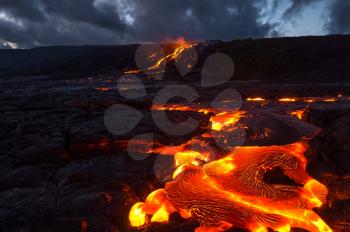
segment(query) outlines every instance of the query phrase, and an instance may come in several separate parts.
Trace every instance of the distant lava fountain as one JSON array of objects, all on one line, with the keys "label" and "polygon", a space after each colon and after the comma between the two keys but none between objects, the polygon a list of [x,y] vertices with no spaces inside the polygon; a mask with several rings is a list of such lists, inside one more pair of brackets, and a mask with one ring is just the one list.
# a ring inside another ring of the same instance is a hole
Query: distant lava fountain
[{"label": "distant lava fountain", "polygon": [[[177,212],[184,218],[190,218],[198,221],[200,225],[195,232],[209,232],[223,231],[234,226],[247,229],[254,232],[267,232],[268,228],[282,232],[290,231],[292,227],[303,228],[312,232],[329,232],[333,230],[311,209],[322,206],[326,202],[328,191],[325,186],[308,175],[306,171],[307,159],[303,156],[308,148],[305,135],[300,141],[285,145],[253,146],[239,146],[220,155],[212,154],[213,150],[207,149],[192,150],[193,144],[202,142],[202,146],[208,146],[203,142],[210,134],[205,133],[200,136],[194,138],[185,144],[171,148],[165,146],[152,152],[169,155],[174,155],[174,164],[176,168],[173,174],[172,181],[166,183],[164,189],[160,189],[153,192],[148,196],[145,202],[137,202],[131,209],[129,215],[130,224],[134,227],[140,227],[152,222],[168,222],[170,214]],[[231,132],[239,127],[249,128],[249,120],[240,125],[240,121],[247,118],[252,118],[259,114],[242,111],[232,112],[217,112],[213,108],[199,109],[183,106],[157,106],[152,110],[171,110],[186,111],[190,110],[212,115],[210,119],[212,136],[217,136],[220,131]],[[265,180],[266,174],[278,169],[294,183],[271,183]]]}]

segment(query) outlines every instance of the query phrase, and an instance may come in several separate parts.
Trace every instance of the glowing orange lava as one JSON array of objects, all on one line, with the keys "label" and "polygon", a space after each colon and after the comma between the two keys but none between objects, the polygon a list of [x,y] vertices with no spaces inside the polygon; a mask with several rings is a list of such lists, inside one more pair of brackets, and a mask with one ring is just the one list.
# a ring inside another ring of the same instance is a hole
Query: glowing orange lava
[{"label": "glowing orange lava", "polygon": [[221,131],[223,127],[232,125],[236,124],[239,120],[245,113],[244,111],[235,111],[237,112],[228,113],[230,112],[225,112],[219,113],[214,116],[210,118],[210,120],[212,123],[212,130],[217,131]]},{"label": "glowing orange lava", "polygon": [[266,99],[259,97],[255,97],[251,98],[249,97],[245,99],[248,101],[258,102],[262,102],[266,101]]},{"label": "glowing orange lava", "polygon": [[[335,97],[302,97],[304,98],[296,97],[281,97],[276,100],[278,101],[276,102],[285,104],[290,103],[295,103],[299,102],[304,103],[316,103],[320,102],[331,103],[340,102],[338,101],[346,102],[350,100],[350,98],[339,94]],[[245,100],[248,102],[274,102],[273,100],[262,97],[247,97]]]},{"label": "glowing orange lava", "polygon": [[104,87],[99,87],[95,89],[98,91],[108,91],[112,90],[112,88]]},{"label": "glowing orange lava", "polygon": [[298,99],[294,98],[281,98],[277,100],[280,102],[294,102]]},{"label": "glowing orange lava", "polygon": [[301,120],[305,117],[306,110],[304,109],[300,109],[290,112],[290,115],[295,117]]},{"label": "glowing orange lava", "polygon": [[[173,181],[166,183],[164,189],[160,189],[153,192],[148,196],[145,202],[137,202],[130,211],[129,216],[130,223],[134,227],[144,226],[153,222],[168,222],[170,214],[177,212],[184,218],[191,218],[196,220],[201,224],[195,232],[223,231],[234,226],[244,228],[254,232],[267,232],[268,228],[282,232],[287,232],[293,227],[299,227],[314,232],[328,232],[332,231],[329,227],[312,209],[321,206],[326,203],[328,191],[325,186],[308,175],[306,171],[307,161],[304,154],[308,148],[306,140],[283,146],[253,146],[237,147],[223,155],[216,157],[208,148],[204,138],[209,135],[205,133],[201,135],[202,140],[195,138],[186,143],[179,146],[161,146],[151,151],[160,154],[173,155],[175,170],[173,174]],[[176,105],[154,106],[152,110],[166,110],[195,111],[205,113],[211,113],[210,119],[212,132],[230,131],[238,125],[240,119],[247,116],[245,111],[227,112],[219,112],[211,108],[200,108]],[[276,168],[280,170],[296,184],[270,183],[265,182],[265,175]],[[304,112],[291,112],[291,114],[301,119]],[[199,144],[202,149],[192,149]]]},{"label": "glowing orange lava", "polygon": [[[196,45],[197,44],[190,43],[186,41],[182,38],[180,38],[175,41],[175,44],[176,46],[173,52],[157,60],[153,66],[149,67],[145,70],[143,71],[151,71],[158,72],[160,69],[161,71],[160,67],[167,62],[170,62],[175,60],[179,57],[181,56],[181,55],[185,50],[190,48]],[[130,70],[123,72],[126,74],[137,74],[142,72],[142,70],[138,69],[133,69],[135,70]],[[148,58],[152,58],[152,55],[151,57]]]},{"label": "glowing orange lava", "polygon": [[[129,215],[132,226],[140,226],[147,223],[147,215],[152,215],[151,222],[163,222],[168,221],[169,215],[176,210],[186,217],[190,217],[199,221],[201,225],[200,229],[204,231],[209,228],[213,231],[220,231],[235,226],[246,228],[252,231],[267,231],[267,227],[279,231],[293,227],[301,227],[313,231],[332,231],[312,209],[315,207],[320,207],[325,200],[327,189],[322,184],[308,176],[305,170],[306,160],[303,156],[306,147],[302,142],[285,146],[257,147],[238,147],[236,151],[219,160],[211,162],[199,167],[191,164],[182,164],[176,172],[174,181],[167,183],[165,187],[150,194],[145,203],[136,203]],[[286,175],[299,182],[303,187],[275,184],[267,184],[263,182],[264,173],[275,167],[279,167],[283,169]]]},{"label": "glowing orange lava", "polygon": [[328,98],[324,99],[324,102],[335,102],[338,100],[335,98]]}]

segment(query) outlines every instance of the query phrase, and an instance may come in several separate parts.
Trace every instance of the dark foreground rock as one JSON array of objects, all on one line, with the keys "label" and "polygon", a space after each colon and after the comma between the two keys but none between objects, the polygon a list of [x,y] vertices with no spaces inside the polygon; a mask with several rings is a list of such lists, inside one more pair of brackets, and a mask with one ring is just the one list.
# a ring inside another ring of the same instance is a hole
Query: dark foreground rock
[{"label": "dark foreground rock", "polygon": [[[189,139],[192,135],[177,138],[167,135],[155,127],[148,109],[152,102],[148,97],[138,100],[127,100],[121,97],[117,91],[96,91],[101,82],[115,84],[116,77],[106,76],[112,82],[96,79],[59,80],[46,77],[38,77],[1,80],[0,107],[0,231],[51,231],[55,232],[86,231],[108,231],[114,232],[133,231],[128,222],[128,212],[135,202],[144,200],[149,192],[162,186],[162,179],[157,179],[153,169],[156,159],[152,155],[140,160],[136,160],[120,147],[120,142],[141,134],[154,133],[159,141],[179,144]],[[349,111],[343,106],[335,107],[311,109],[307,119],[324,131],[311,141],[308,168],[310,173],[329,188],[329,204],[317,211],[335,231],[349,231],[350,199],[350,128]],[[105,127],[103,121],[105,111],[115,103],[131,105],[145,114],[138,127],[124,135],[118,136],[111,134]],[[173,214],[170,224],[153,224],[144,231],[192,231],[197,226],[196,222],[184,220]],[[282,90],[274,85],[265,87],[261,86],[259,91],[277,92]],[[244,95],[251,91],[252,85],[240,89]],[[209,92],[205,97],[210,98],[218,91]],[[237,228],[230,231],[242,231]]]}]

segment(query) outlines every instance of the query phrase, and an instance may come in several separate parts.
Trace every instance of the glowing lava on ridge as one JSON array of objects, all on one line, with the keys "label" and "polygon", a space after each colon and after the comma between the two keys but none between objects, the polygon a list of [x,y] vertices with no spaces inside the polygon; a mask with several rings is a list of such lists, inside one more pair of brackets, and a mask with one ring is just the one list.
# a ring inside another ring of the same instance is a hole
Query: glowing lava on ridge
[{"label": "glowing lava on ridge", "polygon": [[[185,50],[193,47],[197,44],[184,41],[186,40],[182,38],[178,38],[174,43],[176,47],[175,48],[172,52],[157,60],[153,65],[149,67],[145,70],[136,69],[125,71],[124,74],[138,74],[144,71],[161,72],[162,70],[162,66],[168,62],[174,61],[180,57]],[[151,59],[153,57],[147,57]],[[151,56],[154,55],[153,53]]]}]

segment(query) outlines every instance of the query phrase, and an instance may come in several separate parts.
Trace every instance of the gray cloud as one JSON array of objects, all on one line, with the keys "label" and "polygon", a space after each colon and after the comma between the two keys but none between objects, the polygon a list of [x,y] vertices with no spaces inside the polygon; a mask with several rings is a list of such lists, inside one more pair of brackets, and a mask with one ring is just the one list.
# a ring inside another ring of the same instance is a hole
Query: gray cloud
[{"label": "gray cloud", "polygon": [[273,33],[273,25],[260,23],[259,6],[256,4],[263,4],[265,0],[238,0],[234,1],[224,0],[219,2],[210,0],[169,0],[165,1],[151,0],[132,0],[128,1],[120,0],[59,0],[35,0],[31,1],[23,0],[0,0],[0,36],[1,40],[17,43],[21,46],[28,47],[43,45],[66,44],[107,44],[157,41],[162,41],[183,36],[188,39],[220,39],[227,40],[245,37],[261,37]]},{"label": "gray cloud", "polygon": [[[323,0],[290,0],[291,2],[291,6],[284,12],[283,17],[283,18],[288,20],[294,17],[299,15],[303,9],[311,5],[312,4],[322,1]],[[276,1],[278,0],[274,0]]]},{"label": "gray cloud", "polygon": [[[324,25],[327,30],[329,34],[339,34],[350,33],[350,1],[346,0],[333,0],[328,2],[329,9],[325,9],[323,10],[328,11],[329,15],[328,14],[329,21],[324,24]],[[327,0],[290,0],[291,6],[285,11],[283,15],[283,19],[288,20],[293,19],[293,17],[298,16],[306,7],[310,7],[310,5],[325,1],[327,2]],[[275,7],[278,5],[277,0],[274,0]]]},{"label": "gray cloud", "polygon": [[108,44],[115,43],[122,40],[120,36],[125,30],[125,26],[120,19],[117,13],[114,5],[106,3],[95,4],[94,0],[74,0],[76,1],[62,0],[58,1],[52,0],[35,0],[31,1],[23,0],[16,1],[8,0],[0,0],[0,38],[1,40],[17,43],[22,47],[30,47],[44,45],[54,45],[61,44],[66,45],[70,44],[74,45],[85,44]]},{"label": "gray cloud", "polygon": [[330,9],[330,21],[328,22],[326,26],[330,33],[336,34],[345,33],[350,33],[350,13],[349,15],[350,9],[350,1],[346,0],[335,0]]},{"label": "gray cloud", "polygon": [[171,38],[182,36],[189,39],[218,39],[229,40],[234,38],[249,37],[260,37],[268,35],[272,29],[272,25],[259,23],[259,10],[257,4],[265,1],[254,0],[239,0],[233,1],[227,0],[223,0],[219,2],[210,0],[191,0],[181,1],[181,5],[178,0],[169,0],[165,1],[151,0],[140,1],[134,0],[138,2],[136,9],[135,25],[131,31],[133,36],[146,40],[153,40]]},{"label": "gray cloud", "polygon": [[94,0],[61,0],[57,1],[47,0],[43,0],[44,11],[49,15],[58,16],[70,21],[83,23],[90,24],[94,26],[110,30],[118,31],[122,31],[124,29],[124,25],[121,21],[118,14],[116,12],[115,5],[106,3],[96,4],[95,5]]},{"label": "gray cloud", "polygon": [[[229,40],[237,38],[275,36],[279,35],[276,25],[262,20],[262,10],[267,4],[268,0],[220,0],[220,2],[211,0],[120,0],[30,0],[0,0],[0,41],[16,43],[21,47],[29,47],[47,45],[55,45],[110,44],[159,41],[181,37],[200,40],[213,39]],[[330,8],[330,22],[326,25],[330,33],[342,33],[349,32],[349,2],[345,0],[334,0]],[[291,4],[282,17],[289,20],[297,16],[304,8],[322,0],[290,0]],[[273,6],[277,8],[281,1],[273,0]]]},{"label": "gray cloud", "polygon": [[43,13],[41,9],[42,8],[41,1],[39,0],[33,0],[29,1],[25,0],[15,0],[17,1],[9,0],[0,0],[0,13],[2,9],[3,10],[7,12],[11,15],[22,18],[27,20],[36,21],[42,21],[45,19],[45,15]]}]

